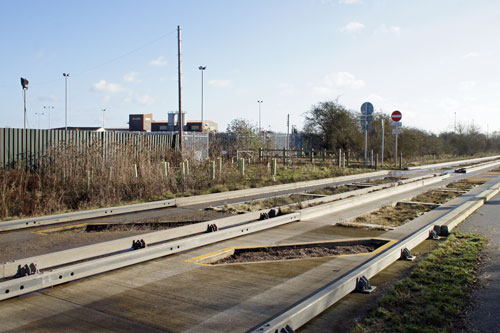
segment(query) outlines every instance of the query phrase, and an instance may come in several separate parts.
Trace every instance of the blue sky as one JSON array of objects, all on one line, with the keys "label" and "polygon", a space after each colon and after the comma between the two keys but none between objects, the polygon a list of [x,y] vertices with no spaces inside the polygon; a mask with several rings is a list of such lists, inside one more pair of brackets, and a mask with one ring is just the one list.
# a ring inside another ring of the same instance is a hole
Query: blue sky
[{"label": "blue sky", "polygon": [[101,1],[5,1],[1,3],[0,17],[2,66],[0,78],[0,127],[23,127],[23,100],[19,77],[26,77],[30,82],[28,93],[29,128],[48,127],[48,115],[43,106],[54,106],[50,119],[52,127],[64,126],[64,72],[70,73],[68,84],[68,126],[101,126],[104,108],[106,126],[126,127],[129,113],[153,113],[155,120],[166,119],[168,111],[177,111],[177,24],[182,26],[183,107],[189,120],[200,120],[201,98],[201,76],[198,66],[205,65],[204,118],[217,121],[222,131],[233,118],[244,118],[258,125],[258,100],[262,100],[262,127],[276,131],[286,131],[286,115],[290,114],[291,123],[302,129],[305,112],[318,102],[336,99],[350,109],[357,110],[364,101],[371,101],[377,110],[388,114],[397,109],[403,113],[403,124],[437,133],[453,129],[455,112],[458,124],[478,126],[482,132],[500,130],[500,103],[497,95],[500,90],[500,45],[498,41],[500,1],[430,0],[351,0],[155,1]]}]

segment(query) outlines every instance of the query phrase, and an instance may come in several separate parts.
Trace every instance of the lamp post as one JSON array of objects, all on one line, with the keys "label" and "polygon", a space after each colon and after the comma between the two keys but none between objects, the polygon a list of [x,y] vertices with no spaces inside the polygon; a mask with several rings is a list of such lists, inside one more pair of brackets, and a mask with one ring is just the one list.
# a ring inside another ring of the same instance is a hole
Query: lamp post
[{"label": "lamp post", "polygon": [[51,127],[50,116],[50,112],[51,108],[53,111],[54,107],[55,106],[44,106],[43,108],[47,111],[48,115],[48,126],[49,130]]},{"label": "lamp post", "polygon": [[264,102],[261,100],[256,101],[258,102],[259,106],[259,134],[261,131],[261,104]]},{"label": "lamp post", "polygon": [[44,113],[39,113],[35,112],[35,115],[39,116],[38,117],[38,126],[39,130],[41,128],[40,125],[40,116],[42,116],[46,114]]},{"label": "lamp post", "polygon": [[104,131],[104,114],[106,110],[107,109],[102,109],[103,114],[102,127]]},{"label": "lamp post", "polygon": [[21,77],[20,79],[23,90],[24,106],[24,129],[26,129],[27,112],[26,103],[26,92],[28,88],[29,82],[27,79]]},{"label": "lamp post", "polygon": [[201,131],[203,131],[203,122],[204,118],[203,114],[204,100],[204,78],[204,71],[206,70],[206,66],[199,66],[199,70],[201,71]]},{"label": "lamp post", "polygon": [[68,77],[71,75],[68,73],[63,73],[63,75],[65,79],[65,129],[67,132],[67,83]]}]

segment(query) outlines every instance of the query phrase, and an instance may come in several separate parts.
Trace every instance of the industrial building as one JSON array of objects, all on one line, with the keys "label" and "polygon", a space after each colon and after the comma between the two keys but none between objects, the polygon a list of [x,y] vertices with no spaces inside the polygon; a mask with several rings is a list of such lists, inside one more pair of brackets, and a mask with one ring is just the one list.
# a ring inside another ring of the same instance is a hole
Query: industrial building
[{"label": "industrial building", "polygon": [[[153,120],[153,113],[145,114],[129,114],[129,131],[140,131],[153,132],[168,131],[170,132],[178,130],[178,112],[169,112],[168,117],[168,121],[157,121]],[[186,121],[186,113],[183,113],[183,131],[190,132],[218,132],[218,124],[215,122],[210,120],[196,121]]]}]

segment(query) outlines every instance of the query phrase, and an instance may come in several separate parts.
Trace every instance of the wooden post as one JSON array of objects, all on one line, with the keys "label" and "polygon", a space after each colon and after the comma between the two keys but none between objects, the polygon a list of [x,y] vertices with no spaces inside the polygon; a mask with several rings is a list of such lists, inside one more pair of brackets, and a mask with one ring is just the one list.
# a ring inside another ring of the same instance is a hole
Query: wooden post
[{"label": "wooden post", "polygon": [[340,169],[341,166],[341,160],[342,150],[340,147],[337,152],[337,164]]},{"label": "wooden post", "polygon": [[243,158],[239,158],[238,161],[238,168],[240,172],[241,176],[244,176],[245,172],[245,159]]},{"label": "wooden post", "polygon": [[284,166],[286,163],[286,148],[283,148],[282,152],[283,164]]},{"label": "wooden post", "polygon": [[263,162],[262,161],[263,155],[262,147],[259,147],[258,154],[259,152],[259,163]]},{"label": "wooden post", "polygon": [[219,167],[219,175],[221,178],[222,174],[222,166],[223,164],[222,157],[218,157]]},{"label": "wooden post", "polygon": [[138,178],[138,168],[137,164],[134,164],[135,173],[135,177]]},{"label": "wooden post", "polygon": [[215,180],[216,176],[216,165],[215,161],[211,161],[211,166],[210,171],[212,181],[213,180]]},{"label": "wooden post", "polygon": [[310,162],[313,163],[314,163],[314,148],[311,148],[310,153]]},{"label": "wooden post", "polygon": [[378,170],[378,153],[376,153],[375,156],[375,170]]},{"label": "wooden post", "polygon": [[273,181],[275,181],[275,177],[277,173],[277,162],[276,158],[273,158],[272,161],[272,177]]},{"label": "wooden post", "polygon": [[348,149],[347,151],[346,162],[348,168],[349,166],[350,153],[350,149]]},{"label": "wooden post", "polygon": [[342,168],[345,168],[346,154],[344,151],[342,154]]},{"label": "wooden post", "polygon": [[370,152],[370,168],[373,168],[374,164],[374,154],[372,149]]},{"label": "wooden post", "polygon": [[164,167],[165,177],[168,177],[169,167],[169,162],[164,161],[164,163],[163,161]]}]

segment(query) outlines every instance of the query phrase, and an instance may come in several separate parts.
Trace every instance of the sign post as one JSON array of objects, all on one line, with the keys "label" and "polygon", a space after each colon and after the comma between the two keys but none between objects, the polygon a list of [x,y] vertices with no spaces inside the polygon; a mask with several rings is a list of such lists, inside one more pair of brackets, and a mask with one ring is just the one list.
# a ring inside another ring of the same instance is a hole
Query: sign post
[{"label": "sign post", "polygon": [[370,102],[366,102],[362,104],[361,109],[361,118],[360,116],[361,125],[364,131],[364,168],[366,168],[367,160],[367,131],[372,128],[371,127],[368,122],[373,120],[373,113],[374,109],[372,104]]},{"label": "sign post", "polygon": [[385,120],[383,117],[381,120],[382,139],[381,156],[381,166],[383,169],[384,152],[384,130]]},{"label": "sign post", "polygon": [[398,157],[397,153],[398,141],[398,134],[401,134],[400,127],[402,127],[402,122],[400,121],[402,117],[402,113],[400,111],[396,110],[391,115],[392,122],[391,125],[393,127],[392,133],[395,134],[395,156],[394,154],[395,160],[395,167],[397,168]]}]

